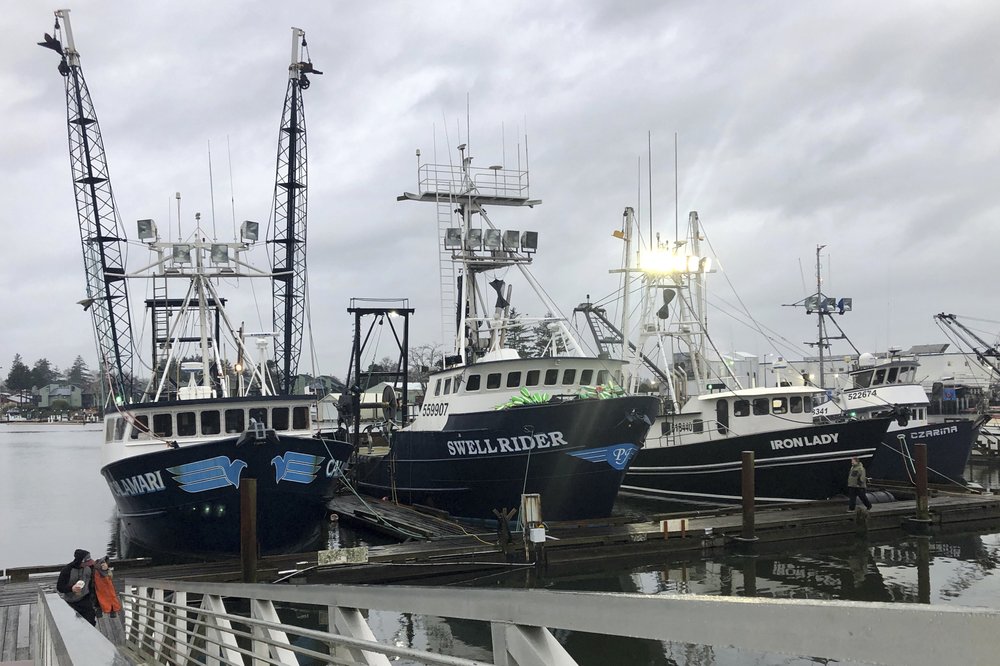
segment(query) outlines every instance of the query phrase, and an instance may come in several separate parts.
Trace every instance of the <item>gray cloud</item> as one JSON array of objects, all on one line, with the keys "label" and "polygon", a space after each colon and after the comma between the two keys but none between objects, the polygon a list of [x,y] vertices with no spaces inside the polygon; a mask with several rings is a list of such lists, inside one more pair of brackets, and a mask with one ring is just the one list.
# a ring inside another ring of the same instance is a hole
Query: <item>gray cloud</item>
[{"label": "gray cloud", "polygon": [[[220,233],[245,217],[265,221],[271,216],[275,155],[292,25],[306,29],[313,61],[325,72],[306,93],[310,165],[310,267],[313,324],[322,370],[342,375],[346,369],[351,324],[345,311],[351,296],[404,296],[416,307],[413,343],[436,341],[440,325],[433,206],[396,202],[395,196],[416,186],[414,149],[445,163],[460,140],[471,144],[479,166],[523,159],[527,129],[533,194],[546,202],[532,211],[491,211],[500,226],[541,231],[535,272],[565,313],[589,293],[596,298],[614,291],[620,248],[610,236],[627,204],[639,208],[648,229],[647,132],[651,132],[654,228],[666,239],[674,236],[674,132],[679,136],[679,215],[697,208],[726,273],[713,276],[712,290],[731,304],[730,281],[755,317],[798,344],[812,337],[814,325],[799,311],[784,307],[812,291],[815,245],[826,244],[827,291],[855,297],[856,311],[841,320],[861,349],[942,341],[931,315],[942,310],[988,318],[994,260],[1000,83],[993,74],[1000,10],[991,3],[665,3],[351,3],[185,2],[129,4],[95,0],[79,3],[72,14],[75,34],[103,130],[118,205],[127,234],[137,218],[153,216],[164,228],[173,216],[173,192],[183,192],[182,216],[212,212],[207,143],[212,142],[215,214]],[[62,85],[54,56],[33,45],[52,25],[52,12],[24,3],[9,7],[0,69],[5,242],[0,249],[5,324],[0,366],[17,353],[67,366],[77,354],[95,359],[88,320],[76,304],[84,285],[67,155]],[[719,347],[762,353],[773,351],[742,325],[721,312],[711,318]],[[542,307],[529,300],[518,309],[540,316]],[[266,320],[268,289],[256,287]],[[466,134],[466,100],[471,108],[471,140]],[[240,314],[257,318],[252,302]]]}]

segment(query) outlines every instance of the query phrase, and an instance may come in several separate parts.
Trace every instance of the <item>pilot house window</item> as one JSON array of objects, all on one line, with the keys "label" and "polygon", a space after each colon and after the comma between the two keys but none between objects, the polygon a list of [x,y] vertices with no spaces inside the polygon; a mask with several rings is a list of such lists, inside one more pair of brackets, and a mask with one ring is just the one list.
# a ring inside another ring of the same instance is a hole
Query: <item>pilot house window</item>
[{"label": "pilot house window", "polygon": [[168,414],[153,414],[153,432],[156,437],[170,437],[173,435],[172,426],[172,414],[166,413]]},{"label": "pilot house window", "polygon": [[244,411],[241,409],[227,409],[225,412],[225,426],[227,434],[240,433],[245,432],[245,420]]},{"label": "pilot house window", "polygon": [[178,436],[193,436],[197,434],[196,416],[194,412],[181,412],[177,414],[177,432]]},{"label": "pilot house window", "polygon": [[769,400],[766,398],[755,398],[753,401],[753,414],[756,416],[763,415],[767,415],[769,412]]},{"label": "pilot house window", "polygon": [[282,431],[288,430],[289,426],[289,414],[287,408],[274,408],[272,411],[272,425],[275,430]]},{"label": "pilot house window", "polygon": [[221,426],[220,419],[220,412],[213,410],[211,411],[205,411],[201,412],[201,431],[203,435],[215,435],[220,433]]}]

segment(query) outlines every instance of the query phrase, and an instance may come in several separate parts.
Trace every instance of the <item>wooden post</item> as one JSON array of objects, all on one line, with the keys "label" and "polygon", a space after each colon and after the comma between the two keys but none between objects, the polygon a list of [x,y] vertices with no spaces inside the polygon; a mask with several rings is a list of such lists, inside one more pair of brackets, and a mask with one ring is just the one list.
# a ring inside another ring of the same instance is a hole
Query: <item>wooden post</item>
[{"label": "wooden post", "polygon": [[754,504],[755,494],[754,471],[754,451],[742,451],[742,499],[743,517],[741,538],[748,541],[755,540],[755,523]]},{"label": "wooden post", "polygon": [[250,478],[245,478],[241,481],[240,490],[240,523],[242,578],[244,583],[257,583],[257,560],[258,556],[257,533],[257,488],[256,479]]},{"label": "wooden post", "polygon": [[915,475],[917,511],[917,519],[922,521],[929,520],[928,490],[927,473],[927,457],[926,444],[918,443],[914,445]]}]

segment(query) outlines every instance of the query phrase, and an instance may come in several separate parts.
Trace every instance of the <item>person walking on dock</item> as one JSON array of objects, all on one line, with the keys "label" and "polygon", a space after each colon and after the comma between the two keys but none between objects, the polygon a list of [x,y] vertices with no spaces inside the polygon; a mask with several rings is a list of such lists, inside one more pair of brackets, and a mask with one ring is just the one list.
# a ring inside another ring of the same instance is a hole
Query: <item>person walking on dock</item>
[{"label": "person walking on dock", "polygon": [[859,496],[867,511],[871,509],[871,503],[866,496],[867,482],[867,477],[865,469],[857,456],[851,458],[852,465],[849,474],[847,483],[848,487],[849,506],[848,511],[855,512],[856,500]]},{"label": "person walking on dock", "polygon": [[96,615],[95,598],[93,592],[93,562],[88,551],[83,549],[76,549],[74,553],[74,559],[61,570],[55,587],[65,601],[81,616],[91,624],[96,626]]},{"label": "person walking on dock", "polygon": [[99,560],[95,568],[93,578],[95,595],[99,606],[97,612],[99,617],[102,613],[108,613],[113,619],[122,608],[122,607],[114,586],[113,571],[110,566],[106,555],[103,559]]}]

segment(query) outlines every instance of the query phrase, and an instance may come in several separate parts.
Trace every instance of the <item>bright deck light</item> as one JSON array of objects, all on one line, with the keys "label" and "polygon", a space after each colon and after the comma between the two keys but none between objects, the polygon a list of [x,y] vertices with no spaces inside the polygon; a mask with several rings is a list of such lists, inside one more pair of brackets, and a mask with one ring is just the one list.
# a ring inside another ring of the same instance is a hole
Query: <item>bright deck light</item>
[{"label": "bright deck light", "polygon": [[653,249],[655,250],[641,252],[639,256],[639,267],[643,272],[656,275],[686,274],[694,274],[712,272],[712,261],[710,257],[702,257],[690,255],[675,254],[667,250]]}]

